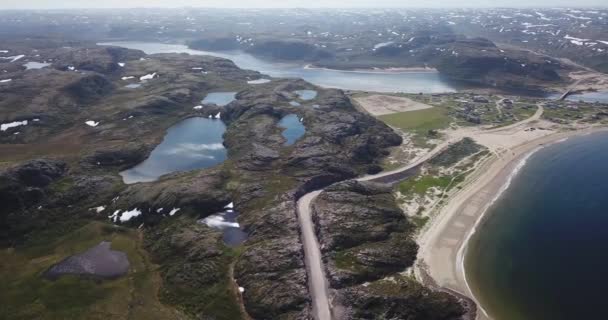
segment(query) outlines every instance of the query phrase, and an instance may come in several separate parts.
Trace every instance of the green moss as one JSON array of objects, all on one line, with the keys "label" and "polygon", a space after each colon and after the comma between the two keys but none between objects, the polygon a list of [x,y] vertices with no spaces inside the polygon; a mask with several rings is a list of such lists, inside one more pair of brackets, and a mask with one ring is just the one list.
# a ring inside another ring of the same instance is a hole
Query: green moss
[{"label": "green moss", "polygon": [[[158,274],[154,265],[148,260],[146,252],[141,249],[139,236],[137,231],[97,222],[91,222],[60,237],[48,237],[46,243],[25,246],[15,249],[6,249],[0,252],[0,258],[3,262],[0,266],[0,300],[2,319],[106,319],[110,317],[125,317],[129,314],[131,319],[148,319],[156,317],[174,317],[176,312],[160,303],[157,297],[158,287]],[[112,248],[126,253],[131,265],[129,274],[114,280],[98,280],[76,276],[64,276],[55,281],[46,280],[42,276],[43,272],[56,263],[71,255],[82,252],[104,240],[112,242]],[[56,235],[56,232],[50,232],[46,235]]]},{"label": "green moss", "polygon": [[449,185],[452,180],[452,176],[439,176],[423,175],[419,175],[418,177],[411,179],[406,180],[400,183],[398,188],[401,193],[406,195],[410,194],[414,194],[423,195],[432,187],[436,187],[441,189],[445,189]]}]

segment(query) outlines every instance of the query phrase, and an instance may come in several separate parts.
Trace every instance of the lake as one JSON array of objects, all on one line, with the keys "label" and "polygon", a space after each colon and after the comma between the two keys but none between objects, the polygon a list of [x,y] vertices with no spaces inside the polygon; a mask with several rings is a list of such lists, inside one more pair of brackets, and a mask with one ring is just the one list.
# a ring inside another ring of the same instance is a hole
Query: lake
[{"label": "lake", "polygon": [[171,127],[168,131],[161,144],[156,147],[145,161],[131,169],[126,170],[120,173],[125,183],[130,184],[140,182],[149,182],[157,180],[160,176],[175,172],[186,171],[210,167],[223,162],[227,156],[227,152],[223,144],[223,135],[226,129],[225,124],[220,120],[197,117],[184,120]]},{"label": "lake", "polygon": [[589,136],[572,138],[564,142],[548,146],[532,155],[525,166],[513,180],[511,186],[493,206],[469,244],[465,261],[467,277],[477,298],[495,320],[546,320],[605,319],[605,290],[608,286],[608,208],[608,199],[606,195],[608,176],[608,133],[597,133]]},{"label": "lake", "polygon": [[282,118],[279,123],[279,127],[284,129],[282,132],[283,137],[286,139],[285,145],[292,145],[300,138],[306,133],[306,129],[299,117],[295,114],[291,114]]},{"label": "lake", "polygon": [[207,95],[202,101],[203,104],[215,104],[218,106],[225,106],[229,104],[231,102],[235,100],[236,94],[238,92],[215,92],[207,94]]},{"label": "lake", "polygon": [[341,89],[385,92],[430,93],[455,92],[456,88],[436,72],[402,72],[362,71],[345,71],[316,68],[306,68],[303,64],[289,63],[281,63],[260,59],[242,51],[213,52],[189,49],[186,45],[142,42],[116,42],[100,43],[100,45],[112,45],[141,50],[148,54],[165,53],[186,53],[194,55],[207,55],[231,59],[239,68],[254,70],[273,77],[301,78],[311,83],[324,87]]}]

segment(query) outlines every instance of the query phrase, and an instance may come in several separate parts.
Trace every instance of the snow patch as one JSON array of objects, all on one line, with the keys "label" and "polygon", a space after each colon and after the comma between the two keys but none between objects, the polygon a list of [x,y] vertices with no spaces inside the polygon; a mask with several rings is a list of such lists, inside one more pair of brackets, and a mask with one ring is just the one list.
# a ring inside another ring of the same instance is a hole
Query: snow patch
[{"label": "snow patch", "polygon": [[28,121],[26,120],[22,121],[17,121],[9,123],[1,124],[0,127],[0,131],[5,131],[11,128],[22,126],[24,126],[28,124]]},{"label": "snow patch", "polygon": [[86,121],[85,124],[91,127],[95,127],[99,125],[100,123],[101,122],[97,122],[89,120],[90,121]]}]

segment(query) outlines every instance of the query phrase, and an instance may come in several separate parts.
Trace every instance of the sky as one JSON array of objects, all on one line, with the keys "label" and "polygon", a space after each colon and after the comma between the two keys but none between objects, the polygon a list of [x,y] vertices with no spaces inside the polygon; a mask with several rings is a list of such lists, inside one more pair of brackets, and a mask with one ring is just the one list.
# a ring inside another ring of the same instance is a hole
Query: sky
[{"label": "sky", "polygon": [[571,7],[608,7],[608,0],[481,0],[104,0],[100,1],[82,0],[0,0],[0,9],[55,9],[78,8],[122,8],[145,7],[183,7],[187,6],[198,7],[231,8],[283,8],[300,7],[304,8],[339,7],[355,8],[360,7],[415,7],[434,8],[457,7]]}]

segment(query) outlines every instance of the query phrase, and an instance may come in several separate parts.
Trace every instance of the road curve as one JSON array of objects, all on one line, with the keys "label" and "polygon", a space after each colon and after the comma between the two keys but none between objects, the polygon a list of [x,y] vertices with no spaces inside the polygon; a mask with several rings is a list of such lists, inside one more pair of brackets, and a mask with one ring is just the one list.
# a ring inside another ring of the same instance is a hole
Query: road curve
[{"label": "road curve", "polygon": [[[304,195],[297,201],[297,213],[301,231],[301,240],[303,244],[305,257],[305,263],[307,270],[309,290],[313,304],[313,317],[317,320],[330,320],[340,318],[335,314],[339,312],[332,305],[332,299],[329,292],[328,282],[325,273],[318,240],[315,231],[314,223],[312,219],[311,205],[316,198],[323,190],[317,190]],[[373,181],[385,183],[392,183],[402,180],[406,178],[423,163],[446,148],[452,141],[448,140],[435,148],[424,156],[409,164],[401,168],[373,175],[369,175],[358,178],[359,181]]]}]

